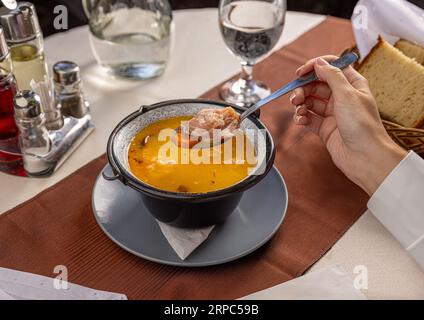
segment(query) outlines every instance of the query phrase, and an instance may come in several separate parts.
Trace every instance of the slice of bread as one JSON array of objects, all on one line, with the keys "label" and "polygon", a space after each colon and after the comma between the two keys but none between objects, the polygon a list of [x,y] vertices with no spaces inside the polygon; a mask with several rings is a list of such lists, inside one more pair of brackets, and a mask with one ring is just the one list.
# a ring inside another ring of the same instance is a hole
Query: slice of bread
[{"label": "slice of bread", "polygon": [[378,43],[357,69],[369,82],[371,90],[375,97],[381,114],[384,119],[394,122],[405,127],[419,128],[424,125],[424,66],[420,65],[414,60],[406,56],[399,50],[380,38]]},{"label": "slice of bread", "polygon": [[415,60],[422,65],[424,65],[424,48],[418,45],[413,43],[406,40],[399,40],[395,45],[395,47],[401,51],[407,56]]}]

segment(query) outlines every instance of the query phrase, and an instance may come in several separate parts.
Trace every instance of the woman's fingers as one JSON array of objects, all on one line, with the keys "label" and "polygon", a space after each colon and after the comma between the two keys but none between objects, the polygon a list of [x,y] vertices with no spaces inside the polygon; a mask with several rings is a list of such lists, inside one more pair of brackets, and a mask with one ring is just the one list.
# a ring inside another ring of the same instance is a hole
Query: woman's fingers
[{"label": "woman's fingers", "polygon": [[311,111],[318,115],[322,117],[325,117],[331,115],[331,111],[328,102],[312,97],[308,97],[305,101],[304,105]]},{"label": "woman's fingers", "polygon": [[295,111],[295,115],[298,115],[303,116],[307,115],[309,110],[307,106],[305,105],[299,105],[301,106],[297,106]]},{"label": "woman's fingers", "polygon": [[314,67],[318,78],[327,83],[331,90],[333,96],[336,101],[348,101],[351,96],[353,88],[343,72],[339,69],[331,65],[325,59],[318,58]]},{"label": "woman's fingers", "polygon": [[336,121],[334,117],[330,117],[324,118],[316,114],[309,111],[304,115],[303,110],[295,114],[294,119],[295,123],[298,125],[304,126],[320,137],[326,146],[330,138],[336,130],[337,126]]},{"label": "woman's fingers", "polygon": [[294,119],[295,123],[298,125],[304,126],[308,128],[310,130],[317,135],[320,135],[321,125],[322,127],[323,121],[324,119],[314,113],[308,112],[304,115],[295,114]]},{"label": "woman's fingers", "polygon": [[348,80],[354,88],[366,94],[372,94],[369,87],[368,80],[358,72],[352,67],[351,66],[347,68],[344,72]]},{"label": "woman's fingers", "polygon": [[[303,76],[308,73],[314,70],[314,66],[316,63],[318,58],[314,58],[306,62],[303,66],[299,67],[296,71],[296,75],[300,76],[299,77]],[[337,59],[338,59],[338,57],[333,55],[325,55],[327,56],[322,56],[321,58],[327,61],[331,62]]]},{"label": "woman's fingers", "polygon": [[294,90],[290,98],[291,103],[294,105],[299,105],[304,103],[306,99],[310,96],[320,99],[324,100],[328,100],[331,95],[331,90],[327,84],[320,82],[316,82]]},{"label": "woman's fingers", "polygon": [[[358,72],[351,66],[349,66],[342,71],[349,83],[355,88],[365,93],[369,93],[369,87],[366,79]],[[314,71],[315,67],[320,59],[322,59],[328,62],[331,62],[339,58],[338,56],[331,55],[324,56],[312,59],[307,62],[296,71],[297,76],[303,76],[308,73]]]},{"label": "woman's fingers", "polygon": [[299,113],[300,110],[303,114],[309,110],[322,117],[325,117],[331,114],[331,111],[328,105],[328,101],[326,101],[309,96],[310,97],[306,97],[306,99],[302,98],[295,98],[294,101],[298,100],[300,102],[298,103],[293,103],[293,104],[296,108],[296,113]]}]

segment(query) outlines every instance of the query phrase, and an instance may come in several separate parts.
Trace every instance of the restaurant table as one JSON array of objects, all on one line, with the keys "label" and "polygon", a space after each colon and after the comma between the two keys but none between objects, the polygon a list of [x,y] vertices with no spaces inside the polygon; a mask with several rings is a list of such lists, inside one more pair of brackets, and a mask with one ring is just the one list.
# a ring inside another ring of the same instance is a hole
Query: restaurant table
[{"label": "restaurant table", "polygon": [[[79,63],[81,67],[85,94],[90,103],[96,130],[52,177],[41,179],[19,178],[0,173],[0,214],[29,199],[63,179],[78,169],[105,152],[106,142],[110,132],[120,120],[143,104],[149,104],[165,100],[181,98],[194,98],[238,72],[240,67],[237,61],[226,49],[218,28],[217,9],[178,10],[174,13],[175,29],[175,36],[173,40],[173,49],[169,64],[163,76],[154,80],[141,82],[111,79],[96,63],[90,47],[88,30],[86,26],[57,34],[46,39],[46,52],[49,63],[68,59]],[[415,299],[424,298],[424,274],[395,239],[373,216],[370,212],[366,212],[311,270],[315,270],[335,264],[342,266],[354,278],[366,268],[368,275],[368,287],[361,290],[369,299]],[[288,12],[283,36],[274,51],[293,41],[304,33],[322,23],[327,17],[302,13]]]}]

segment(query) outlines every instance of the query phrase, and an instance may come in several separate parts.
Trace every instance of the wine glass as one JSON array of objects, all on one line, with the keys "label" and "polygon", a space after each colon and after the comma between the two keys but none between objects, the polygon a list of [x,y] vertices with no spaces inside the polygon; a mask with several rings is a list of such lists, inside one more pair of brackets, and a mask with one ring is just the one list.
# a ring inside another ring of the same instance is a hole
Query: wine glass
[{"label": "wine glass", "polygon": [[259,60],[267,55],[277,43],[282,33],[284,27],[286,10],[286,0],[220,0],[219,7],[219,22],[221,33],[230,52],[238,58],[242,67],[241,78],[227,82],[221,89],[221,98],[226,101],[244,107],[248,107],[271,94],[271,90],[264,84],[253,80],[253,67]]}]

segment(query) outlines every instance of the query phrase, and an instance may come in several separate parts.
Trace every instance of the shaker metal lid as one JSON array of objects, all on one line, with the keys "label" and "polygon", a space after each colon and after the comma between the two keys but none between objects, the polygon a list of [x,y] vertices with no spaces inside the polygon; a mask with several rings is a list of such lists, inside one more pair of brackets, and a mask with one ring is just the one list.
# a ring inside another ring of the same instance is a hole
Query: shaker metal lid
[{"label": "shaker metal lid", "polygon": [[35,7],[32,3],[28,2],[18,2],[16,9],[11,10],[3,6],[0,10],[0,23],[3,27],[6,40],[13,43],[27,41],[32,39],[41,32],[40,26],[37,15]]},{"label": "shaker metal lid", "polygon": [[42,112],[41,101],[40,97],[34,92],[29,90],[25,90],[18,93],[14,98],[14,105],[15,117],[21,119],[38,117]]},{"label": "shaker metal lid", "polygon": [[74,84],[80,81],[80,70],[79,65],[75,63],[70,61],[58,61],[60,62],[55,63],[53,67],[53,76],[54,82],[62,85],[65,86]]},{"label": "shaker metal lid", "polygon": [[0,25],[0,61],[9,54],[9,49],[6,40],[5,40],[3,28]]}]

